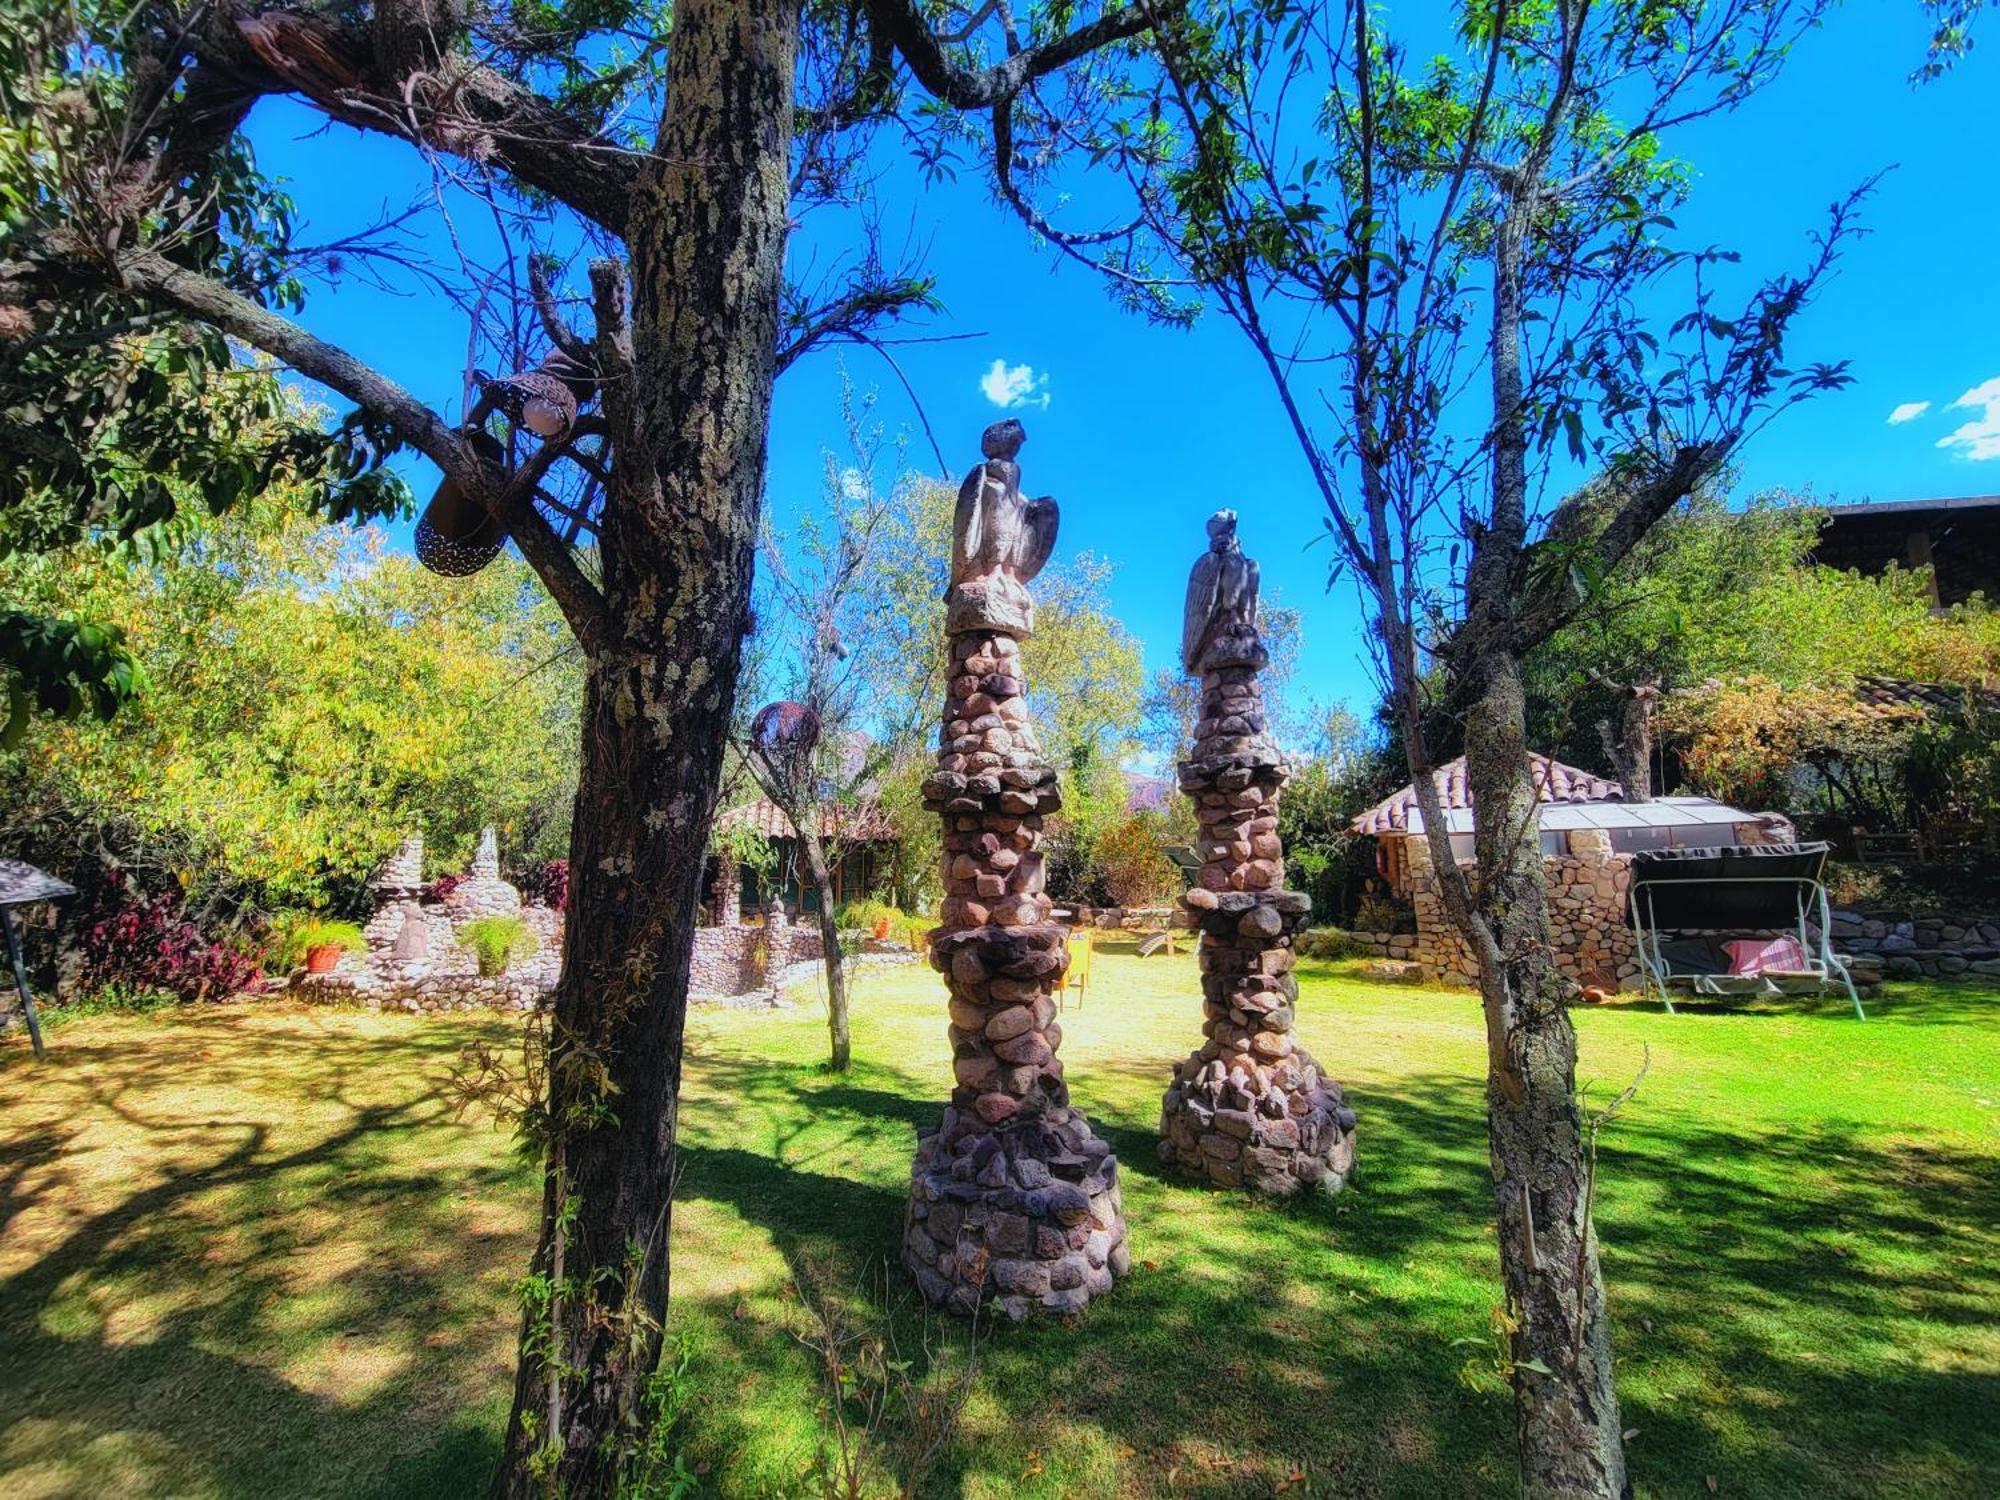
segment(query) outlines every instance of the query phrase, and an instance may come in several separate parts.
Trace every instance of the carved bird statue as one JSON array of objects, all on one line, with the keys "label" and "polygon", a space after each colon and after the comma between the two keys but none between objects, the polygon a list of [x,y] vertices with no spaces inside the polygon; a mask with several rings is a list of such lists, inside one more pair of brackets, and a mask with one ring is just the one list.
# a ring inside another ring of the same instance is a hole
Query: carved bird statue
[{"label": "carved bird statue", "polygon": [[1214,644],[1226,634],[1242,635],[1246,631],[1254,638],[1259,586],[1259,566],[1241,552],[1236,533],[1236,512],[1226,509],[1213,513],[1206,525],[1211,544],[1190,572],[1184,609],[1182,659],[1186,672],[1199,675]]},{"label": "carved bird statue", "polygon": [[984,461],[968,475],[960,490],[954,520],[953,584],[1004,570],[1022,583],[1032,580],[1042,569],[1053,551],[1059,524],[1059,507],[1052,497],[1023,502],[1019,487],[1020,469],[1015,457],[1027,436],[1018,420],[1009,419],[988,426],[981,438]]}]

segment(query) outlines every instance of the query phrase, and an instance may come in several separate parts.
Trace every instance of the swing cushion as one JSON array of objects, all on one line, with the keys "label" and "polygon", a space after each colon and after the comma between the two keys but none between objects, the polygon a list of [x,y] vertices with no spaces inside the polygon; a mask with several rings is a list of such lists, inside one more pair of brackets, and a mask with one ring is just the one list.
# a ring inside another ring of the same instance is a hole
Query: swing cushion
[{"label": "swing cushion", "polygon": [[1699,936],[1664,937],[1660,944],[1661,956],[1670,972],[1686,974],[1711,974],[1727,971],[1727,956],[1714,940]]},{"label": "swing cushion", "polygon": [[1752,938],[1733,940],[1725,944],[1730,956],[1729,972],[1733,975],[1758,975],[1773,971],[1805,971],[1808,966],[1807,956],[1795,936],[1784,935],[1772,938]]}]

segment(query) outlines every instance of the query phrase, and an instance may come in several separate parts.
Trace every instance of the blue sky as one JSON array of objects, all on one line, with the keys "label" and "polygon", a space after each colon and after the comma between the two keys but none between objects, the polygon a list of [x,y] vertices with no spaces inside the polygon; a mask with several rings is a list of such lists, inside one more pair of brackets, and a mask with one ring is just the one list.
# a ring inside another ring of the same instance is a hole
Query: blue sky
[{"label": "blue sky", "polygon": [[[1850,359],[1855,383],[1783,416],[1742,455],[1738,496],[1781,485],[1841,501],[2000,492],[2000,140],[2000,37],[1940,82],[1916,89],[1906,81],[1928,34],[1915,0],[1853,0],[1800,45],[1781,80],[1736,115],[1679,133],[1672,147],[1697,170],[1693,199],[1679,216],[1682,243],[1728,243],[1757,271],[1799,265],[1829,202],[1872,173],[1893,167],[1864,211],[1868,231],[1795,331],[1795,361]],[[1298,694],[1362,706],[1372,699],[1360,613],[1348,584],[1327,591],[1318,502],[1264,380],[1232,327],[1210,318],[1188,333],[1155,328],[1114,308],[1093,276],[1034,247],[1024,229],[994,208],[978,180],[927,186],[900,169],[886,174],[876,195],[890,234],[924,244],[947,309],[926,331],[978,337],[900,349],[899,357],[955,470],[977,459],[977,435],[1010,394],[1031,438],[1022,456],[1026,486],[1063,502],[1062,550],[1091,550],[1114,561],[1113,603],[1146,647],[1149,667],[1173,665],[1185,570],[1204,543],[1203,519],[1222,504],[1238,509],[1244,546],[1262,562],[1266,590],[1305,612]],[[318,118],[292,105],[267,105],[252,123],[262,164],[289,179],[311,240],[330,240],[403,203],[426,179],[412,152],[391,142],[319,129]],[[305,320],[455,415],[467,341],[463,315],[435,296],[389,297],[351,279],[313,292]],[[838,398],[842,371],[879,393],[883,420],[916,431],[915,413],[894,376],[869,350],[854,348],[811,355],[779,382],[772,435],[769,495],[779,517],[818,494],[824,449],[845,446]],[[420,494],[433,481],[411,466]],[[911,456],[930,464],[920,437]]]}]

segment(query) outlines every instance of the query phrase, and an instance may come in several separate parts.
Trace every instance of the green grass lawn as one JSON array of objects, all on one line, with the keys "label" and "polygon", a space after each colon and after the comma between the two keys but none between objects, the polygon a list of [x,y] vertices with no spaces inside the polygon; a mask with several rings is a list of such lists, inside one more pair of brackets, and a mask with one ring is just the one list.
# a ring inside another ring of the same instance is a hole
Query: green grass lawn
[{"label": "green grass lawn", "polygon": [[[248,1008],[57,1021],[45,1068],[14,1041],[0,1055],[0,1495],[449,1497],[482,1492],[505,1413],[516,1318],[510,1287],[527,1257],[536,1181],[488,1121],[455,1115],[440,1084],[467,1041],[506,1041],[510,1022]],[[1842,1000],[1668,1016],[1636,1003],[1580,1013],[1585,1077],[1604,1100],[1652,1059],[1641,1093],[1603,1140],[1599,1213],[1632,1469],[1645,1496],[1975,1496],[2000,1492],[2000,995],[1968,987],[1893,986],[1858,1023]],[[1328,965],[1305,965],[1300,1029],[1360,1110],[1361,1176],[1341,1199],[1278,1208],[1162,1180],[1151,1131],[1168,1069],[1198,1036],[1193,961],[1108,955],[1064,1031],[1072,1090],[1119,1152],[1136,1266],[1130,1280],[1073,1325],[981,1329],[971,1400],[925,1491],[940,1495],[1510,1495],[1510,1407],[1479,1348],[1496,1296],[1476,1005],[1468,996],[1371,987]],[[690,1357],[690,1405],[678,1435],[710,1494],[802,1494],[822,1429],[798,1283],[858,1307],[919,1356],[927,1331],[893,1265],[915,1128],[934,1119],[948,1084],[942,993],[927,969],[867,974],[856,1001],[854,1071],[825,1076],[819,1014],[702,1014],[693,1022],[671,1329]]]}]

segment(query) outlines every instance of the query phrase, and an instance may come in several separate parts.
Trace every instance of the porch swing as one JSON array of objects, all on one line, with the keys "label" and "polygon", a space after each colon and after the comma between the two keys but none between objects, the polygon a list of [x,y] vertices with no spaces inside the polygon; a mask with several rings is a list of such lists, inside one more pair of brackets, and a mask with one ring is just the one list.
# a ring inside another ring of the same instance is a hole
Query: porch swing
[{"label": "porch swing", "polygon": [[1633,854],[1629,906],[1645,993],[1656,996],[1672,1015],[1674,990],[1705,998],[1844,993],[1861,1019],[1866,1016],[1847,964],[1832,951],[1830,908],[1823,878],[1829,845],[1819,842],[1652,850]]}]

